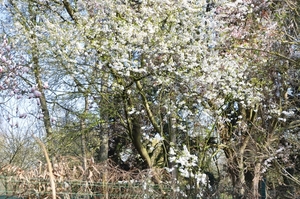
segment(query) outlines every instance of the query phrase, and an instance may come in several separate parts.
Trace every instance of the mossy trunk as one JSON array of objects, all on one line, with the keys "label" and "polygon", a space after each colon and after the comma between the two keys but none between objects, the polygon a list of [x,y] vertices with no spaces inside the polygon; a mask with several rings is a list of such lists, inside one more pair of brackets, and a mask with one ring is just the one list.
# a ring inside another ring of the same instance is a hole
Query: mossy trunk
[{"label": "mossy trunk", "polygon": [[140,123],[140,119],[136,116],[132,118],[132,141],[135,147],[141,156],[146,162],[149,167],[151,168],[153,164],[152,165],[151,159],[149,155],[147,150],[146,149],[143,145],[141,141],[142,136]]}]

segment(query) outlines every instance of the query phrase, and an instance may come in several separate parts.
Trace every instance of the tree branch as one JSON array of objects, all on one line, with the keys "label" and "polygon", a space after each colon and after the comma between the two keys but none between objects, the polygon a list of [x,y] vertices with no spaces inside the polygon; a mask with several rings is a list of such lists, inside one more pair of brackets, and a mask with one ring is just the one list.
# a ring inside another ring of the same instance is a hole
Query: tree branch
[{"label": "tree branch", "polygon": [[147,99],[142,89],[142,87],[140,81],[136,81],[136,85],[138,89],[141,96],[142,96],[143,102],[144,105],[148,116],[154,128],[157,132],[161,134],[161,130],[159,126],[155,120],[155,119],[151,110]]},{"label": "tree branch", "polygon": [[74,22],[77,23],[76,17],[74,16],[74,12],[70,4],[67,0],[63,0],[63,4],[69,15]]}]

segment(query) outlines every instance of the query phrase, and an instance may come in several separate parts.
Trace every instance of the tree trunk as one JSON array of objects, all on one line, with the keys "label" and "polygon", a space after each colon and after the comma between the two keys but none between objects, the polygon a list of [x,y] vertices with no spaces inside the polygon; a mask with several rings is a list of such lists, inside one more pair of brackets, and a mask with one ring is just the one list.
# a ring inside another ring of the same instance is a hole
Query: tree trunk
[{"label": "tree trunk", "polygon": [[253,199],[259,199],[260,197],[259,188],[259,184],[261,177],[261,163],[259,162],[255,164],[254,169],[254,176],[252,182],[253,182],[252,189]]},{"label": "tree trunk", "polygon": [[[81,138],[81,147],[82,159],[82,163],[84,171],[86,171],[87,167],[87,162],[86,145],[86,121],[85,121],[88,110],[88,106],[89,106],[88,102],[88,98],[89,97],[85,96],[85,107],[82,115],[80,121]],[[87,179],[82,179],[85,180]]]},{"label": "tree trunk", "polygon": [[[88,110],[88,106],[89,106],[88,102],[88,98],[86,94],[85,97],[85,107],[80,119],[80,123],[81,137],[81,146],[82,164],[84,172],[83,179],[81,180],[86,181],[87,179],[88,172],[87,167],[87,161],[86,144],[86,136],[87,132],[86,125],[86,117]],[[88,190],[86,185],[84,185],[84,192],[87,192]],[[85,196],[84,195],[84,199],[86,199],[89,197]]]},{"label": "tree trunk", "polygon": [[[168,129],[167,129],[170,136],[170,140],[171,146],[169,147],[176,147],[177,139],[176,128],[174,128],[176,124],[176,118],[175,116],[173,117],[174,114],[173,114],[169,117],[168,122]],[[172,170],[171,172],[172,178],[173,196],[175,199],[177,194],[176,189],[176,183],[178,176],[177,164],[169,161],[169,168],[173,169]],[[169,158],[169,153],[168,156]],[[172,146],[173,145],[175,146]]]},{"label": "tree trunk", "polygon": [[245,150],[247,145],[248,145],[250,137],[248,134],[243,140],[243,144],[236,149],[238,151],[234,151],[234,149],[230,148],[225,148],[224,151],[228,161],[228,171],[230,174],[232,183],[233,191],[232,189],[233,198],[236,199],[247,198],[247,194],[246,191],[251,189],[251,187],[247,186],[247,182],[249,181],[248,177],[246,180],[245,170],[246,172],[244,157]]},{"label": "tree trunk", "polygon": [[138,116],[134,116],[132,120],[132,140],[135,147],[141,156],[146,162],[149,168],[153,167],[152,166],[151,158],[150,157],[146,149],[143,145],[141,141],[142,136],[141,131],[140,120],[139,122]]},{"label": "tree trunk", "polygon": [[[37,38],[34,32],[33,33],[30,38],[34,41],[32,46],[31,53],[32,55],[33,69],[35,80],[35,81],[37,85],[38,92],[40,92],[40,94],[39,96],[35,96],[33,97],[38,97],[40,101],[40,104],[43,116],[43,121],[47,137],[49,137],[52,133],[51,123],[49,110],[48,109],[45,95],[43,85],[41,78],[39,62],[38,48],[37,43]],[[32,6],[29,6],[30,17],[32,24],[36,24],[36,15],[32,9],[34,5],[30,5]]]},{"label": "tree trunk", "polygon": [[108,159],[108,149],[109,151],[108,142],[109,138],[108,133],[108,128],[104,128],[105,130],[102,129],[99,135],[100,137],[100,148],[98,156],[98,158],[100,162],[105,161]]},{"label": "tree trunk", "polygon": [[248,168],[245,168],[244,155],[247,144],[248,145],[250,137],[249,135],[248,135],[244,138],[243,143],[239,150],[239,154],[238,155],[240,156],[238,162],[238,171],[239,175],[238,182],[239,184],[238,189],[238,193],[240,197],[241,195],[243,199],[244,198],[246,197],[246,189],[247,187],[245,175],[245,170]]}]

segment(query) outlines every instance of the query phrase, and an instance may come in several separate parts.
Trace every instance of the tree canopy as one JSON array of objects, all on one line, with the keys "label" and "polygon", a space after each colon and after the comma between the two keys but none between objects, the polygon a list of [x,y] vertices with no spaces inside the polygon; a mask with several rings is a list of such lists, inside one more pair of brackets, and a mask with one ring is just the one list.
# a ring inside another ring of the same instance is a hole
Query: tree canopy
[{"label": "tree canopy", "polygon": [[[32,152],[34,145],[21,144],[26,140],[34,141],[32,136],[42,138],[48,149],[51,157],[71,155],[80,158],[84,169],[89,168],[87,159],[92,158],[99,162],[111,159],[125,170],[153,168],[164,168],[172,174],[172,183],[179,187],[179,197],[212,198],[230,195],[234,198],[259,198],[263,193],[261,186],[265,183],[271,196],[288,197],[276,189],[288,189],[293,196],[300,194],[296,187],[299,183],[299,145],[299,65],[300,61],[299,36],[299,2],[295,0],[273,1],[239,0],[235,1],[183,0],[170,1],[166,0],[90,0],[84,1],[6,0],[1,8],[8,16],[2,19],[2,36],[0,54],[0,79],[2,119],[3,139],[12,139],[16,144],[9,146],[1,146],[1,153],[20,153],[12,147],[17,145]],[[8,161],[3,159],[4,164],[19,164],[23,161],[16,155]],[[28,164],[35,158],[28,154]],[[17,132],[19,139],[13,138]]]}]

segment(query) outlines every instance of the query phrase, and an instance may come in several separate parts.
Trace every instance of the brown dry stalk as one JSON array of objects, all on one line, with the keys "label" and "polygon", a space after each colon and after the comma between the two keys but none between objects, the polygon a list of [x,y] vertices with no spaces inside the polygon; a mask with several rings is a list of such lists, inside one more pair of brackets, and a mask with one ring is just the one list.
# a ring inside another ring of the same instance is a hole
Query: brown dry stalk
[{"label": "brown dry stalk", "polygon": [[56,193],[55,182],[55,178],[53,174],[53,170],[52,165],[50,161],[48,153],[45,146],[40,139],[33,136],[34,138],[35,139],[42,149],[45,156],[48,167],[50,183],[52,191],[52,198],[55,199],[56,199]]}]

